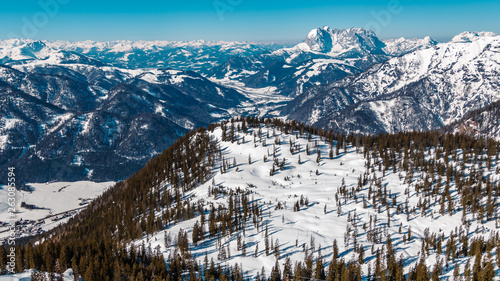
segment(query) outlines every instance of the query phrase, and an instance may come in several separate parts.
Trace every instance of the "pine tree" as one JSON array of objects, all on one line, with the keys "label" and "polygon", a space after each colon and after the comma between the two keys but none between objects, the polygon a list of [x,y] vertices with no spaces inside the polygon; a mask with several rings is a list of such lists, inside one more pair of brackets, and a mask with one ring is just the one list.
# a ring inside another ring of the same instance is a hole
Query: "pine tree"
[{"label": "pine tree", "polygon": [[360,264],[364,264],[364,247],[361,245],[359,249],[358,263]]},{"label": "pine tree", "polygon": [[281,272],[280,267],[277,259],[275,263],[275,264],[272,269],[270,279],[268,280],[273,281],[280,281],[282,280],[281,276]]},{"label": "pine tree", "polygon": [[246,255],[246,244],[244,240],[242,242],[241,248],[242,246],[242,256],[245,257]]},{"label": "pine tree", "polygon": [[291,261],[289,257],[286,257],[283,270],[283,276],[282,276],[284,280],[287,280],[287,278],[291,278],[293,276],[292,267]]},{"label": "pine tree", "polygon": [[266,223],[265,236],[265,250],[266,256],[269,256],[269,244],[268,227]]},{"label": "pine tree", "polygon": [[453,274],[453,278],[454,276],[453,280],[456,281],[460,281],[461,277],[460,279],[460,266],[459,264],[455,264]]},{"label": "pine tree", "polygon": [[88,266],[84,275],[84,280],[87,281],[92,281],[96,280],[97,281],[97,279],[95,279],[95,275],[94,270],[92,265],[91,265],[89,266]]},{"label": "pine tree", "polygon": [[489,281],[493,280],[495,277],[495,270],[493,262],[491,259],[491,257],[489,257],[485,262],[484,267],[482,271],[482,280]]},{"label": "pine tree", "polygon": [[274,244],[274,246],[273,253],[276,258],[277,259],[279,260],[280,258],[279,241],[277,238]]},{"label": "pine tree", "polygon": [[315,279],[321,280],[325,280],[326,278],[326,274],[324,268],[323,259],[321,255],[319,255],[316,261],[315,271],[314,276]]}]

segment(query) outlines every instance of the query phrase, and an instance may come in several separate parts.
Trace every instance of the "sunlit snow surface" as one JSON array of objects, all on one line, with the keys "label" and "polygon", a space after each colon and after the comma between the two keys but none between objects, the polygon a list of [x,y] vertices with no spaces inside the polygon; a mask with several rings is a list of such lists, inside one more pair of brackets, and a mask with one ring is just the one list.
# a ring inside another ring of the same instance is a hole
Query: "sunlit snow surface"
[{"label": "sunlit snow surface", "polygon": [[[51,229],[68,220],[70,216],[64,217],[63,213],[74,210],[73,215],[82,208],[86,207],[90,201],[98,196],[108,188],[112,186],[115,182],[106,182],[98,183],[87,181],[79,182],[62,182],[29,184],[31,191],[17,191],[15,220],[32,221],[36,221],[44,219],[45,223],[35,227],[33,223],[28,225],[23,230],[18,232],[18,235],[26,236],[34,230],[34,235],[39,227],[44,231]],[[7,205],[8,191],[5,186],[0,186],[0,222],[11,222],[8,211],[9,206]],[[0,239],[7,237],[9,234],[7,226],[2,226],[0,229]],[[22,202],[29,205],[34,205],[35,209],[29,209],[20,206]],[[31,231],[27,230],[31,227]]]},{"label": "sunlit snow surface", "polygon": [[[9,275],[0,275],[0,281],[30,281],[31,279],[32,270],[31,270],[20,273]],[[73,271],[72,269],[67,269],[63,274],[63,281],[72,281],[74,280]]]},{"label": "sunlit snow surface", "polygon": [[[305,152],[307,136],[297,139],[296,134],[284,135],[276,131],[276,137],[281,138],[281,145],[276,145],[279,162],[286,158],[286,165],[283,171],[278,170],[274,176],[269,176],[272,165],[272,155],[265,164],[262,158],[272,152],[275,138],[266,139],[266,146],[259,142],[259,137],[255,145],[252,134],[246,135],[244,145],[240,133],[238,143],[220,142],[224,157],[232,165],[235,158],[238,170],[232,167],[224,174],[220,174],[218,166],[214,178],[215,184],[227,190],[239,188],[251,190],[250,199],[256,201],[263,211],[263,221],[258,231],[254,226],[251,219],[247,221],[244,239],[246,243],[246,257],[236,248],[238,231],[222,239],[223,247],[229,245],[231,257],[222,261],[218,259],[217,238],[206,238],[196,246],[192,245],[192,253],[198,260],[199,264],[203,264],[205,253],[217,263],[224,265],[242,264],[246,276],[253,277],[264,267],[267,275],[276,261],[273,255],[265,256],[264,235],[265,224],[269,226],[269,236],[274,242],[278,238],[281,256],[280,263],[282,268],[286,257],[290,257],[293,264],[304,259],[303,245],[309,248],[312,235],[315,241],[315,259],[320,246],[325,262],[330,263],[332,255],[332,243],[336,238],[340,251],[340,256],[347,261],[358,257],[352,250],[354,229],[358,232],[357,243],[364,245],[366,263],[362,266],[363,274],[367,274],[369,262],[374,270],[374,255],[371,251],[371,243],[367,239],[367,231],[363,229],[363,224],[369,225],[370,217],[377,218],[377,227],[382,233],[389,220],[385,208],[379,214],[369,199],[367,208],[363,208],[361,196],[367,197],[369,184],[363,187],[362,191],[357,193],[358,201],[341,199],[342,204],[340,217],[334,196],[344,179],[348,190],[357,187],[358,179],[366,170],[363,154],[356,153],[355,148],[349,147],[345,154],[341,148],[340,153],[332,159],[328,158],[330,146],[315,136],[309,144],[312,153],[308,156]],[[453,216],[439,214],[439,204],[430,207],[426,215],[421,217],[419,210],[408,218],[406,214],[396,214],[394,207],[390,209],[390,226],[387,231],[397,252],[397,257],[404,256],[406,273],[420,259],[421,242],[425,229],[429,228],[430,233],[443,234],[447,239],[452,231],[458,230],[461,226],[461,211],[457,211]],[[416,194],[414,187],[404,183],[405,174],[401,173],[402,178],[390,170],[384,175],[375,168],[377,178],[382,178],[382,186],[386,187],[388,193],[397,194],[397,203],[404,203],[407,197],[404,193],[409,186],[410,193],[408,199],[410,208],[417,206],[421,196]],[[213,184],[211,180],[185,195],[185,199],[189,198],[193,201],[204,200],[206,209],[210,210],[210,205],[226,205],[227,197],[219,196],[216,201],[213,196],[208,197],[208,189]],[[164,248],[164,230],[133,243],[138,246],[151,243],[153,250],[159,245],[165,257],[174,252],[174,247]],[[469,228],[470,238],[481,235],[487,239],[496,228],[494,221],[478,225],[474,219]],[[165,230],[174,240],[180,229],[187,231],[190,242],[193,226],[200,216],[190,220],[179,223]],[[310,206],[301,208],[300,212],[293,212],[294,205],[302,195],[308,198]],[[292,155],[289,149],[290,137],[294,143],[300,143],[301,151]],[[425,258],[429,268],[435,263],[438,255],[433,251]],[[316,162],[317,156],[314,144],[317,139],[322,157],[319,164]],[[409,242],[403,243],[403,235],[407,234],[410,225],[413,239]],[[346,245],[344,239],[347,226],[351,225],[351,236]],[[381,249],[387,240],[383,234],[381,240],[373,249]],[[454,266],[443,271],[444,276],[452,277]],[[347,219],[357,214],[356,229]],[[465,258],[458,258],[457,262],[463,271],[466,262]],[[211,137],[220,139],[221,130],[217,128]],[[453,185],[450,192],[457,202],[457,193]],[[275,210],[279,201],[284,205],[284,210]],[[421,173],[415,171],[414,180],[421,180]],[[499,179],[499,175],[489,173],[496,183]],[[258,243],[258,256],[253,255]],[[299,153],[301,158],[301,165],[297,162]],[[401,223],[403,232],[398,232]],[[268,131],[264,127],[263,135]],[[444,260],[444,251],[440,260]],[[249,154],[252,162],[249,165]],[[269,128],[270,136],[273,130]]]}]

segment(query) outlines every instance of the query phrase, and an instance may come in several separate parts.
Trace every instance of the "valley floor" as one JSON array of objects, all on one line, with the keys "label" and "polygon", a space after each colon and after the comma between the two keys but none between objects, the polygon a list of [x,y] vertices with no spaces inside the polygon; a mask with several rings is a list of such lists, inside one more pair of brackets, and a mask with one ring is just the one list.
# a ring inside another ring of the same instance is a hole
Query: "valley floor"
[{"label": "valley floor", "polygon": [[87,181],[79,182],[62,182],[27,184],[32,189],[29,191],[18,191],[16,195],[16,211],[14,218],[10,218],[8,211],[7,198],[8,198],[6,186],[0,186],[0,219],[1,224],[0,231],[0,239],[6,239],[9,235],[9,227],[11,223],[16,223],[16,237],[18,238],[43,233],[63,223],[67,222],[69,218],[73,216],[88,205],[93,199],[101,194],[108,188],[114,185],[114,182],[103,182],[99,183]]}]

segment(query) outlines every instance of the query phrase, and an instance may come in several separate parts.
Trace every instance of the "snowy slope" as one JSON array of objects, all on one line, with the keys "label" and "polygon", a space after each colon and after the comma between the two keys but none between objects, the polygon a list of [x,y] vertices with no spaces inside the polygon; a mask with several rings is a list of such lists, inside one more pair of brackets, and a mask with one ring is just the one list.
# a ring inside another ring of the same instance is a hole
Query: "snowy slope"
[{"label": "snowy slope", "polygon": [[[242,225],[245,229],[219,239],[206,237],[198,245],[190,243],[191,253],[202,266],[206,257],[217,264],[228,265],[241,264],[246,276],[252,279],[260,272],[269,274],[276,258],[272,253],[266,256],[264,242],[267,225],[270,241],[279,243],[279,262],[282,269],[286,258],[290,258],[293,263],[303,260],[305,248],[316,259],[320,254],[327,263],[331,260],[333,240],[337,241],[341,257],[348,261],[358,258],[358,254],[353,251],[353,247],[362,245],[365,252],[365,263],[362,267],[363,275],[367,274],[369,268],[374,269],[374,251],[381,250],[386,244],[386,237],[390,237],[396,250],[396,256],[403,256],[406,273],[420,259],[423,236],[443,235],[445,245],[450,233],[467,231],[470,238],[493,236],[497,228],[494,220],[483,224],[469,215],[470,225],[464,229],[460,211],[450,215],[440,215],[439,204],[432,205],[423,213],[417,212],[410,215],[397,212],[395,206],[406,202],[410,210],[419,208],[423,200],[422,193],[415,192],[415,186],[422,183],[426,177],[424,172],[415,171],[409,182],[405,173],[384,172],[366,167],[367,159],[353,147],[348,146],[330,159],[330,144],[317,136],[301,135],[297,132],[286,134],[271,127],[262,126],[260,131],[252,128],[248,134],[236,133],[235,143],[220,141],[221,131],[219,127],[210,135],[214,140],[218,140],[227,164],[227,171],[223,173],[217,167],[212,180],[185,194],[183,199],[204,204],[207,215],[211,208],[228,210],[228,192],[237,194],[237,190],[243,191],[262,212],[263,220],[256,222],[249,219]],[[175,254],[175,242],[165,243],[166,236],[175,241],[178,231],[183,230],[191,237],[194,224],[200,220],[200,216],[175,224],[167,229],[134,242],[138,247],[142,244],[160,248],[166,258]],[[375,202],[368,199],[368,191],[378,186],[379,192],[392,194],[394,206],[387,210],[374,207]],[[444,249],[442,254],[430,250],[426,256],[427,267],[431,268],[438,259],[444,260]],[[491,170],[484,167],[485,175],[498,185],[500,177],[495,171],[496,163]],[[372,170],[367,184],[358,189],[358,182],[368,170]],[[356,194],[355,199],[344,197],[340,192],[343,188]],[[454,268],[450,266],[443,271],[442,279],[452,276]],[[246,255],[238,248],[238,235],[246,246]],[[274,153],[278,163],[275,174],[271,175]],[[467,258],[456,258],[463,272]],[[300,205],[300,211],[294,211],[294,205],[302,200],[309,202]],[[456,202],[456,186],[451,185],[451,193]],[[411,230],[411,241],[402,242]],[[290,141],[296,149],[292,155]],[[309,147],[311,154],[307,155],[305,146]],[[318,163],[317,151],[322,153]],[[429,159],[434,158],[432,150]],[[219,192],[214,196],[214,188]],[[170,188],[166,182],[164,188]],[[206,222],[205,231],[209,228]],[[285,165],[280,169],[282,161]]]},{"label": "snowy slope", "polygon": [[388,55],[395,56],[400,56],[414,51],[423,49],[430,48],[438,44],[438,43],[428,36],[422,39],[414,38],[416,39],[407,39],[402,37],[398,39],[388,40],[384,40],[385,46],[383,49]]},{"label": "snowy slope", "polygon": [[500,101],[497,101],[483,108],[469,112],[461,119],[443,128],[443,131],[470,135],[476,137],[492,138],[500,142]]},{"label": "snowy slope", "polygon": [[466,31],[457,35],[452,38],[451,42],[464,43],[469,43],[477,40],[484,37],[495,37],[499,35],[495,33],[483,31],[484,32],[476,32]]}]

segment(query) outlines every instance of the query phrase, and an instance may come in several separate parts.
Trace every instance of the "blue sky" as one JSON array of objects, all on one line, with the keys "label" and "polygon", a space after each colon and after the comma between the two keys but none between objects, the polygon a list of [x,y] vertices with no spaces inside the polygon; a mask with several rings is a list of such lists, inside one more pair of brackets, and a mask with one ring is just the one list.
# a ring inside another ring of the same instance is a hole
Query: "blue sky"
[{"label": "blue sky", "polygon": [[17,1],[3,1],[0,13],[0,39],[15,37],[54,40],[116,40],[120,39],[135,40],[248,40],[263,41],[302,40],[311,29],[326,25],[337,28],[361,27],[374,30],[380,38],[417,37],[430,36],[439,41],[444,41],[463,31],[492,31],[500,34],[500,1],[436,1],[401,0],[367,1],[277,0],[184,0],[176,1],[162,0],[121,1],[89,0],[19,0]]}]

